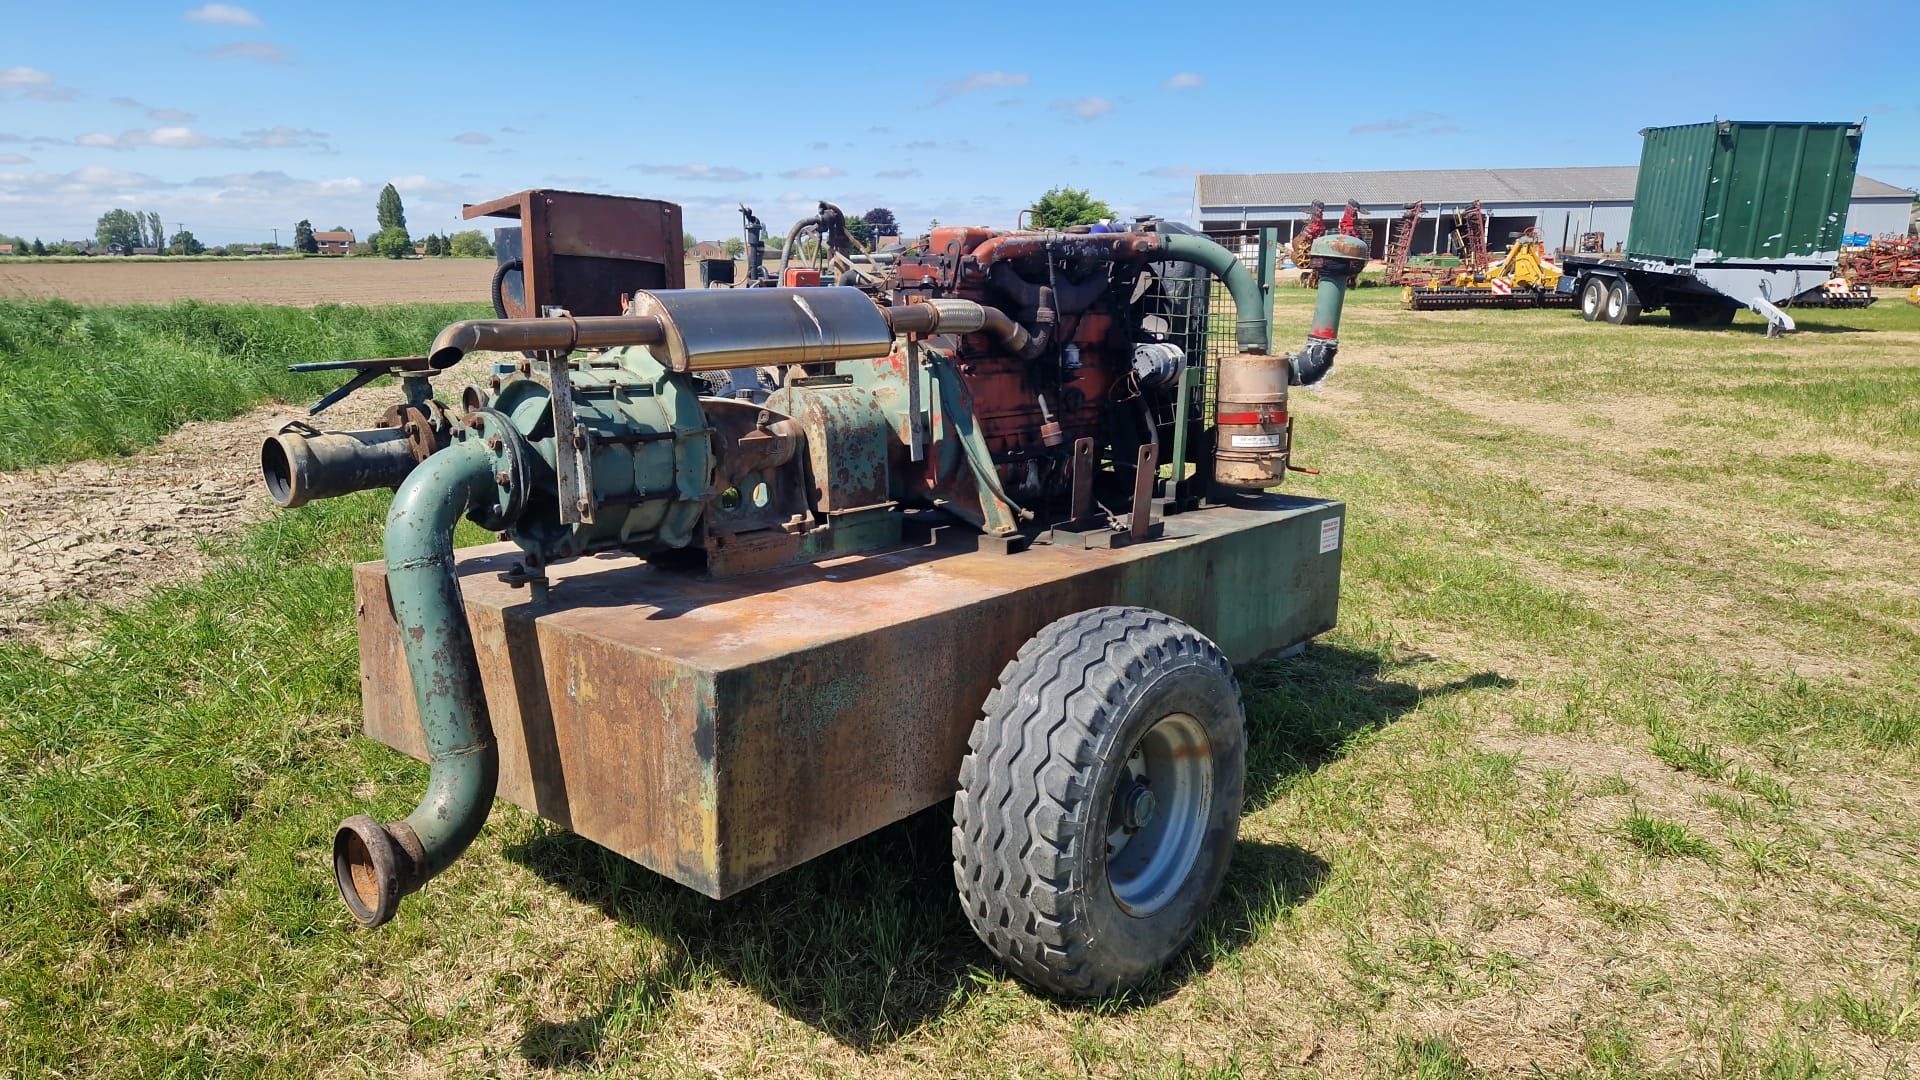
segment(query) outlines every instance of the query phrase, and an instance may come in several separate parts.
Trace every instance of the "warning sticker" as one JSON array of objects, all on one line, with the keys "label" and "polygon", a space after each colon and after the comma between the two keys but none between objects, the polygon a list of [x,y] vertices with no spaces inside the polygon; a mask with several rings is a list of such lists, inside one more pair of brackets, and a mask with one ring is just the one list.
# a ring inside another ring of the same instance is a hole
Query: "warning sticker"
[{"label": "warning sticker", "polygon": [[1230,440],[1230,445],[1236,448],[1278,448],[1281,444],[1281,437],[1280,433],[1256,435],[1231,435]]},{"label": "warning sticker", "polygon": [[1319,553],[1323,554],[1332,552],[1338,549],[1341,543],[1342,517],[1332,517],[1321,521],[1320,526]]}]

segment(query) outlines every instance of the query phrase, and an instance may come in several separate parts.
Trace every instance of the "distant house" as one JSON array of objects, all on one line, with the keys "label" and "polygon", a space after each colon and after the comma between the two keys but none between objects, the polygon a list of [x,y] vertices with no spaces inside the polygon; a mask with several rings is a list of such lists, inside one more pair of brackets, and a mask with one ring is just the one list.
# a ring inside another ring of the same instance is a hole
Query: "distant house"
[{"label": "distant house", "polygon": [[730,259],[730,255],[721,243],[710,241],[703,241],[695,244],[686,250],[686,257],[692,259]]},{"label": "distant house", "polygon": [[0,243],[0,255],[10,255],[14,254],[14,245],[11,243]]},{"label": "distant house", "polygon": [[160,249],[153,247],[136,247],[131,250],[130,254],[137,256],[156,256],[160,254]]},{"label": "distant house", "polygon": [[314,231],[313,236],[321,255],[347,255],[356,241],[354,232],[350,230],[336,231]]}]

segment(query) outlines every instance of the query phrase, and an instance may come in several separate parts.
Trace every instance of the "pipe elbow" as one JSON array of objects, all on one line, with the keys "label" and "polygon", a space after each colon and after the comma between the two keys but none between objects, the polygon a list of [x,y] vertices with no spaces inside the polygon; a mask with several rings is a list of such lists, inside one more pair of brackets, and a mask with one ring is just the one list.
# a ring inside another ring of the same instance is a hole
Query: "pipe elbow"
[{"label": "pipe elbow", "polygon": [[462,516],[493,494],[492,460],[480,439],[460,440],[422,463],[401,484],[388,515],[385,543],[388,588],[407,664],[430,767],[427,792],[406,819],[382,825],[363,815],[347,819],[336,834],[333,851],[335,878],[343,901],[361,926],[377,927],[393,917],[400,899],[442,872],[467,849],[488,818],[497,783],[498,758],[454,565],[452,533]]}]

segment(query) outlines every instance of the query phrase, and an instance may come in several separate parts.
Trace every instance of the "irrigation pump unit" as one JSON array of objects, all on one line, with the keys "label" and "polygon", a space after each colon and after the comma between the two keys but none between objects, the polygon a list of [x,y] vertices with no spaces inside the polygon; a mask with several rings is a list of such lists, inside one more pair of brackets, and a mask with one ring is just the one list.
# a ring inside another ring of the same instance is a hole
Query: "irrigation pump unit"
[{"label": "irrigation pump unit", "polygon": [[[431,764],[427,794],[404,820],[348,819],[333,845],[337,884],[355,920],[377,927],[473,842],[498,795],[711,897],[724,897],[917,811],[952,800],[954,872],[967,917],[996,956],[1029,982],[1064,995],[1100,996],[1137,983],[1185,946],[1221,885],[1241,816],[1246,740],[1234,666],[1292,649],[1335,624],[1343,507],[1270,493],[1290,466],[1289,385],[1318,381],[1334,362],[1342,298],[1365,255],[1345,236],[1315,244],[1320,299],[1303,349],[1270,352],[1270,252],[1256,275],[1220,245],[1176,227],[1151,221],[1130,227],[1007,232],[947,227],[893,251],[846,250],[823,225],[808,266],[746,274],[742,288],[626,288],[627,277],[661,272],[637,241],[589,269],[619,295],[617,315],[561,314],[525,269],[513,301],[546,316],[456,322],[421,357],[351,362],[352,388],[392,373],[405,393],[377,430],[342,432],[290,426],[262,448],[267,487],[280,504],[394,486],[383,561],[356,568],[366,732]],[[584,205],[618,235],[645,238],[663,212],[623,231],[605,202],[515,197],[499,205],[537,206],[546,223],[514,246],[524,269],[554,266],[547,236],[602,251],[566,208]],[[479,351],[507,354],[499,375],[452,407],[434,398],[430,378]],[[455,551],[452,533],[465,517],[503,542]],[[1207,307],[1217,285],[1229,301],[1213,322],[1232,347],[1210,356]],[[819,287],[781,287],[799,269]]]}]

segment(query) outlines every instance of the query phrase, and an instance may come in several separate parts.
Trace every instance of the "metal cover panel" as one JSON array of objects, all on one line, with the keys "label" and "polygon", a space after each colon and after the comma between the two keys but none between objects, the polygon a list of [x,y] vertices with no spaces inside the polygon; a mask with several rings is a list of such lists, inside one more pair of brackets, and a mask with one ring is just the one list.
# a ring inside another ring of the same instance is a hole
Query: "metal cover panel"
[{"label": "metal cover panel", "polygon": [[1837,257],[1853,190],[1860,146],[1860,126],[1846,123],[1772,123],[1723,121],[1646,130],[1627,251],[1631,254],[1688,262],[1750,261],[1788,259],[1831,261]]},{"label": "metal cover panel", "polygon": [[[554,593],[542,607],[496,579],[519,555],[509,544],[461,551],[460,575],[500,749],[502,797],[710,896],[722,897],[951,796],[969,732],[1001,668],[1033,633],[1059,616],[1108,604],[1138,604],[1195,624],[1239,664],[1302,642],[1334,625],[1341,549],[1341,504],[1267,496],[1262,510],[1216,508],[1166,519],[1164,539],[1106,551],[1043,547],[1013,556],[975,551],[974,538],[720,580],[693,578],[623,556],[582,559],[550,569]],[[409,683],[378,562],[356,567],[366,733],[417,758],[422,754]]]}]

